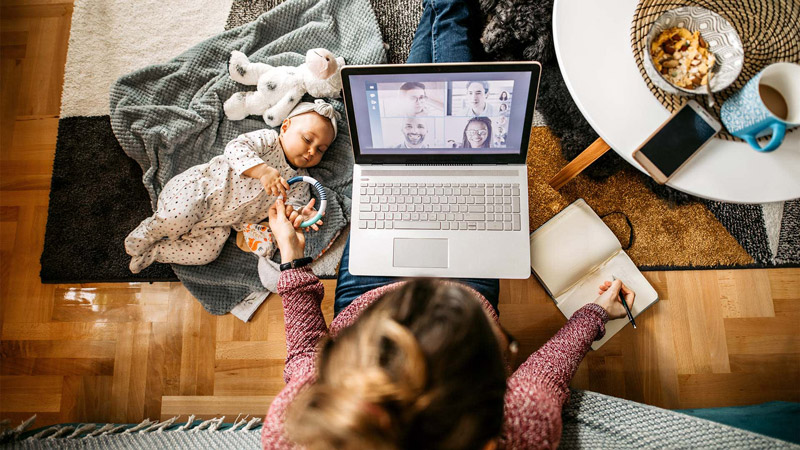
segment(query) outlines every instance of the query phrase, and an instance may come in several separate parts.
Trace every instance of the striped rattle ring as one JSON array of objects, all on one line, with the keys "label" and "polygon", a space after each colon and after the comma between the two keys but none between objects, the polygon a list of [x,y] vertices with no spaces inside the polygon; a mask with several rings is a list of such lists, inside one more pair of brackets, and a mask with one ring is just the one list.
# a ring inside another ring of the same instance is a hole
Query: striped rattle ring
[{"label": "striped rattle ring", "polygon": [[317,209],[318,213],[312,219],[302,222],[300,226],[303,228],[307,228],[316,223],[320,220],[325,212],[327,205],[327,199],[325,191],[322,185],[314,178],[307,176],[295,176],[286,181],[290,185],[299,182],[305,182],[311,184],[317,191],[320,201]]}]

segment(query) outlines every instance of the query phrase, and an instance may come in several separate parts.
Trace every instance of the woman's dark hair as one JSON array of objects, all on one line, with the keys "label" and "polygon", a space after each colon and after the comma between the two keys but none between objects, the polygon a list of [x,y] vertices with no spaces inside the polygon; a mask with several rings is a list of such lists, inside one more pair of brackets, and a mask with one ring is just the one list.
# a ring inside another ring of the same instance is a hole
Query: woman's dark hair
[{"label": "woman's dark hair", "polygon": [[500,100],[503,101],[507,100],[508,98],[508,92],[506,91],[502,91],[499,97]]},{"label": "woman's dark hair", "polygon": [[489,148],[491,143],[492,137],[492,124],[491,120],[487,117],[480,116],[478,117],[474,117],[469,120],[465,126],[463,136],[463,141],[462,148],[472,148],[467,138],[467,128],[469,127],[470,123],[477,122],[481,123],[485,125],[487,130],[487,136],[479,148]]},{"label": "woman's dark hair", "polygon": [[343,330],[334,340],[328,339],[323,343],[317,367],[317,380],[290,405],[286,426],[287,433],[295,442],[313,448],[360,449],[479,449],[501,433],[506,382],[506,373],[497,338],[483,307],[473,294],[455,284],[429,280],[414,280],[384,295],[365,310],[353,325]]}]

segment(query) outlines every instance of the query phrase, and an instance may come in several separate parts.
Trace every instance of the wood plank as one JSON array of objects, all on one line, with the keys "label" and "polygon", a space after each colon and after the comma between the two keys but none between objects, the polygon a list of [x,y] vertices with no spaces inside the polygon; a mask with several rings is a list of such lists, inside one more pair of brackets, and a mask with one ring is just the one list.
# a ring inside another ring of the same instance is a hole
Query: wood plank
[{"label": "wood plank", "polygon": [[774,313],[768,270],[726,270],[717,272],[717,276],[723,315],[724,318],[747,317],[774,317]]},{"label": "wood plank", "polygon": [[0,376],[0,412],[58,412],[60,408],[63,376]]},{"label": "wood plank", "polygon": [[786,354],[731,354],[729,357],[732,372],[751,373],[760,374],[768,377],[779,373],[786,377],[796,380],[800,380],[800,354],[796,353],[788,353]]},{"label": "wood plank", "polygon": [[[109,421],[110,415],[113,384],[112,376],[64,376],[61,410],[61,418],[59,422],[90,422],[101,423]],[[39,421],[37,416],[37,426]]]},{"label": "wood plank", "polygon": [[218,360],[223,359],[285,359],[287,354],[285,342],[263,341],[232,341],[228,342],[217,342],[215,358]]},{"label": "wood plank", "polygon": [[80,323],[64,322],[26,323],[5,323],[2,330],[2,340],[89,340],[110,341],[116,338],[119,326],[115,323],[78,322]]},{"label": "wood plank", "polygon": [[72,12],[72,2],[65,2],[62,0],[61,2],[49,4],[29,4],[19,5],[7,4],[0,8],[0,15],[6,20],[26,18],[61,17],[70,16]]},{"label": "wood plank", "polygon": [[673,333],[678,359],[677,370],[679,374],[702,373],[725,373],[730,371],[727,355],[728,352],[721,309],[718,301],[720,297],[716,273],[707,271],[691,271],[681,272],[671,271],[666,274],[670,302],[675,306],[669,309],[672,313]]},{"label": "wood plank", "polygon": [[800,300],[800,269],[792,268],[783,268],[779,269],[774,269],[766,270],[769,279],[770,287],[770,292],[773,300]]},{"label": "wood plank", "polygon": [[791,401],[800,401],[800,389],[797,385],[797,380],[785,376],[773,377],[766,377],[761,374],[739,373],[716,374],[710,373],[699,373],[695,374],[679,374],[679,386],[681,393],[680,408],[720,407],[753,404],[776,400]]},{"label": "wood plank", "polygon": [[274,397],[270,396],[214,396],[164,396],[162,404],[161,419],[165,420],[178,415],[194,414],[203,419],[223,416],[233,419],[238,415],[249,415],[253,417],[264,417]]},{"label": "wood plank", "polygon": [[147,350],[146,373],[146,383],[144,391],[144,395],[143,416],[147,418],[154,418],[160,416],[161,404],[161,398],[164,393],[165,383],[165,368],[166,346],[168,331],[168,323],[153,323],[149,340],[149,346]]},{"label": "wood plank", "polygon": [[42,340],[29,341],[23,340],[5,340],[0,343],[0,351],[3,358],[87,358],[94,359],[98,358],[105,359],[115,357],[115,343],[112,341]]},{"label": "wood plank", "polygon": [[29,358],[3,357],[0,366],[0,374],[5,375],[52,375],[75,376],[88,376],[113,375],[114,358]]},{"label": "wood plank", "polygon": [[111,406],[110,414],[114,423],[129,423],[141,421],[144,417],[144,401],[145,395],[148,348],[152,325],[148,323],[139,323],[137,324],[126,324],[120,328],[120,335],[117,342],[113,380]]}]

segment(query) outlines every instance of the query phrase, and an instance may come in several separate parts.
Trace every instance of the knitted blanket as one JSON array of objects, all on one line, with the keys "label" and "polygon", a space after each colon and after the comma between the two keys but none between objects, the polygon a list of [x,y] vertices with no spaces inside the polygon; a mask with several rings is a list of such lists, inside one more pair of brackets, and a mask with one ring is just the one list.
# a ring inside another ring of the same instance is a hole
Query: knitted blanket
[{"label": "knitted blanket", "polygon": [[[695,448],[718,449],[799,449],[795,444],[672,411],[633,402],[588,391],[573,391],[562,413],[563,427],[559,448],[624,449],[684,449]],[[234,424],[222,423],[223,418],[204,421],[192,421],[192,415],[188,425],[183,425],[174,418],[163,422],[146,421],[138,425],[123,426],[96,424],[62,424],[24,433],[31,420],[16,429],[0,433],[0,444],[11,441],[10,447],[24,449],[96,449],[119,448],[200,448],[231,449],[260,448],[261,427],[242,427],[246,419]]]},{"label": "knitted blanket", "polygon": [[[232,49],[242,51],[253,61],[277,65],[300,66],[308,49],[323,47],[344,58],[347,64],[377,64],[385,62],[386,56],[377,22],[368,0],[288,0],[252,22],[230,30],[203,42],[166,63],[149,66],[122,77],[111,88],[110,114],[113,131],[124,151],[143,168],[143,180],[154,209],[161,189],[173,176],[223,153],[225,145],[240,134],[266,127],[262,119],[254,116],[241,121],[228,121],[221,104],[235,92],[255,88],[239,85],[228,77],[227,64]],[[173,270],[190,292],[213,314],[223,314],[252,293],[264,291],[257,272],[257,258],[238,249],[233,232],[218,259],[204,266],[185,266],[173,264]],[[339,121],[339,135],[319,165],[308,171],[326,187],[328,202],[325,224],[320,231],[307,235],[306,256],[319,257],[349,222],[353,159],[347,122],[343,119]],[[343,116],[344,110],[342,100],[328,99]]]}]

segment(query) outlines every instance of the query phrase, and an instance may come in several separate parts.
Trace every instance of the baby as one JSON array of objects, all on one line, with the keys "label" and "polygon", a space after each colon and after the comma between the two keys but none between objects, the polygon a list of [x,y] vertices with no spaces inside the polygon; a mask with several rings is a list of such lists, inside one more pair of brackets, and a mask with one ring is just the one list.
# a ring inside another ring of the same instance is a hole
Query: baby
[{"label": "baby", "polygon": [[[260,222],[266,220],[269,208],[280,194],[299,211],[311,197],[308,183],[297,183],[290,189],[286,180],[297,175],[308,175],[306,168],[317,165],[337,135],[337,122],[338,114],[330,104],[318,99],[314,103],[300,102],[282,123],[279,134],[270,128],[241,135],[227,145],[223,155],[215,157],[207,163],[192,167],[171,179],[160,193],[156,213],[142,222],[125,239],[126,252],[132,256],[130,270],[137,274],[155,261],[188,265],[203,265],[217,259],[232,229],[240,231],[243,224]],[[316,214],[310,202],[304,210],[306,217]]]}]

